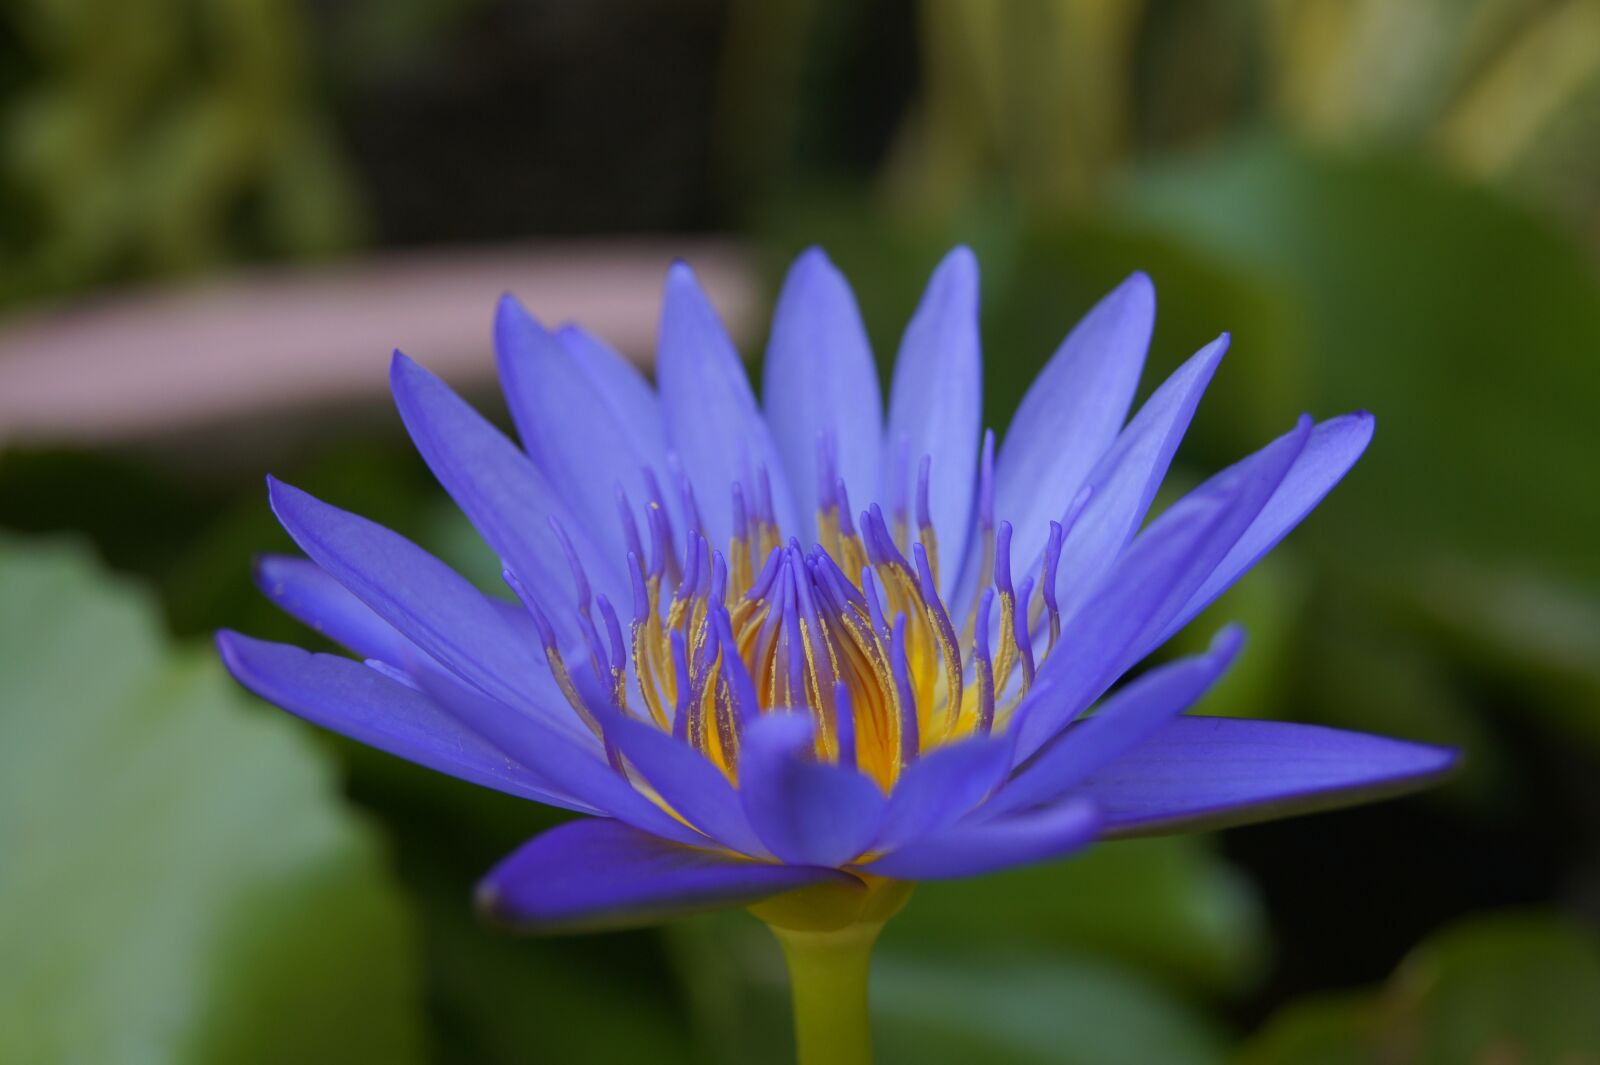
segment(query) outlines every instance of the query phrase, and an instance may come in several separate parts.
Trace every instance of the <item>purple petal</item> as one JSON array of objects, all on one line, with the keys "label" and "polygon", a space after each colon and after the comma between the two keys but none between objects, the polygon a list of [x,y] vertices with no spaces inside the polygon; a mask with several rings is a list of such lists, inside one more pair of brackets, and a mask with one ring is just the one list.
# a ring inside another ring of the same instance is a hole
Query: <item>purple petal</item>
[{"label": "purple petal", "polygon": [[[434,474],[494,550],[538,598],[553,597],[546,605],[566,647],[581,639],[570,609],[558,609],[575,603],[575,583],[549,519],[558,518],[571,538],[592,586],[621,602],[628,587],[621,565],[626,556],[600,548],[589,529],[579,523],[529,457],[439,379],[398,351],[391,365],[391,386],[397,406],[415,445]],[[617,529],[614,518],[606,527]]]},{"label": "purple petal", "polygon": [[780,893],[821,882],[860,884],[855,878],[835,870],[751,861],[721,852],[680,846],[610,820],[579,820],[551,830],[529,841],[491,870],[478,887],[478,902],[483,911],[498,921],[536,931],[569,931],[624,928],[726,907],[745,906]]},{"label": "purple petal", "polygon": [[322,502],[304,492],[269,477],[269,496],[275,514],[297,544],[331,576],[423,651],[459,677],[504,702],[539,713],[548,713],[548,668],[496,606],[448,566],[399,535],[375,523]]},{"label": "purple petal", "polygon": [[1296,429],[1259,451],[1227,478],[1185,496],[1160,516],[1119,558],[1091,599],[1065,623],[1061,641],[1071,652],[1046,659],[1010,730],[1017,735],[1017,762],[1030,758],[1140,658],[1152,635],[1161,632],[1258,513],[1304,445],[1310,426],[1304,419]]},{"label": "purple petal", "polygon": [[766,360],[763,392],[767,417],[801,515],[808,528],[818,506],[818,439],[825,434],[834,442],[838,470],[853,498],[869,502],[877,499],[881,461],[882,409],[878,377],[860,313],[847,281],[819,248],[802,253],[791,268],[775,308]]},{"label": "purple petal", "polygon": [[586,733],[584,743],[562,734],[545,723],[461,686],[440,687],[428,674],[417,678],[424,692],[467,729],[480,736],[567,794],[604,814],[652,834],[690,845],[711,845],[707,837],[669,814],[639,792],[606,758],[599,743]]},{"label": "purple petal", "polygon": [[1233,627],[1220,632],[1207,654],[1181,659],[1153,669],[1114,694],[1090,718],[1066,730],[984,807],[985,815],[1002,815],[1056,801],[1096,770],[1129,751],[1194,704],[1230,666],[1242,644],[1242,630]]},{"label": "purple petal", "polygon": [[[1207,386],[1228,346],[1228,337],[1224,334],[1190,358],[1150,396],[1087,479],[1093,494],[1065,539],[1056,595],[1065,618],[1082,605],[1140,527]],[[1071,495],[1052,500],[1064,509]]]},{"label": "purple petal", "polygon": [[1212,829],[1354,804],[1413,791],[1443,777],[1458,763],[1458,752],[1433,746],[1310,725],[1224,718],[1179,717],[1127,754],[1096,772],[1074,791],[1093,800],[1103,809],[1108,835],[1127,836]]},{"label": "purple petal", "polygon": [[802,865],[839,866],[861,854],[874,840],[884,819],[886,801],[878,785],[854,769],[807,760],[812,748],[813,726],[809,718],[798,714],[767,714],[750,724],[742,735],[740,753],[740,788],[749,822],[764,844],[783,861]]},{"label": "purple petal", "polygon": [[655,390],[637,366],[595,336],[575,325],[565,325],[556,330],[556,337],[595,386],[612,419],[627,436],[633,449],[653,464],[659,464],[665,453],[666,441],[664,419]]},{"label": "purple petal", "polygon": [[872,845],[874,850],[893,850],[922,836],[942,830],[973,809],[1000,786],[1011,766],[1011,743],[1003,737],[969,739],[941,747],[917,759],[903,770],[891,794],[882,829]]},{"label": "purple petal", "polygon": [[1117,438],[1135,394],[1154,324],[1155,292],[1148,276],[1136,272],[1098,303],[1069,333],[1018,407],[995,464],[995,514],[1013,523],[1013,556],[1029,566],[1042,556],[1051,520],[1061,519],[1065,504],[1076,496],[1091,471]]},{"label": "purple petal", "polygon": [[578,811],[594,812],[594,808],[554,788],[551,783],[465,728],[422,693],[387,678],[361,663],[335,655],[313,654],[293,646],[257,640],[228,630],[217,634],[218,651],[231,674],[250,691],[301,718],[365,744],[442,773],[503,792]]},{"label": "purple petal", "polygon": [[1060,857],[1079,850],[1095,839],[1101,819],[1092,802],[1073,801],[1035,813],[986,821],[964,821],[916,841],[860,868],[865,872],[903,880],[931,880],[967,877]]},{"label": "purple petal", "polygon": [[570,531],[574,536],[585,530],[597,539],[608,557],[624,557],[628,548],[616,515],[615,487],[620,484],[635,502],[643,503],[648,495],[642,470],[662,457],[659,449],[653,453],[637,450],[629,427],[618,420],[601,392],[570,351],[508,296],[502,300],[495,330],[500,375],[520,436],[531,459],[559,496],[568,502],[583,525]]},{"label": "purple petal", "polygon": [[650,724],[637,721],[613,712],[604,716],[606,734],[663,800],[685,819],[711,839],[733,850],[759,859],[772,857],[751,829],[738,793],[725,775],[700,752]]},{"label": "purple petal", "polygon": [[[881,499],[915,499],[917,470],[922,455],[931,456],[930,511],[941,556],[952,561],[941,569],[941,591],[947,595],[954,588],[971,525],[981,413],[981,348],[978,324],[978,266],[970,249],[957,246],[937,267],[903,337],[894,368],[884,459]],[[899,454],[904,439],[907,463],[900,469]]]},{"label": "purple petal", "polygon": [[273,603],[296,620],[366,659],[378,659],[400,667],[422,653],[414,645],[314,562],[288,556],[268,555],[257,558],[253,571],[256,584]]},{"label": "purple petal", "polygon": [[[1315,426],[1305,447],[1274,494],[1235,545],[1154,643],[1162,643],[1212,602],[1270,551],[1316,507],[1362,455],[1374,434],[1375,420],[1369,413],[1359,412],[1327,420]],[[1229,475],[1225,470],[1211,480]]]},{"label": "purple petal", "polygon": [[688,266],[679,262],[668,272],[659,338],[658,379],[670,447],[677,453],[696,493],[698,505],[709,528],[700,531],[714,544],[726,545],[732,535],[732,485],[737,482],[750,494],[764,469],[771,480],[778,519],[784,529],[798,528],[795,509],[781,461],[769,430],[756,405],[741,361],[721,322]]}]

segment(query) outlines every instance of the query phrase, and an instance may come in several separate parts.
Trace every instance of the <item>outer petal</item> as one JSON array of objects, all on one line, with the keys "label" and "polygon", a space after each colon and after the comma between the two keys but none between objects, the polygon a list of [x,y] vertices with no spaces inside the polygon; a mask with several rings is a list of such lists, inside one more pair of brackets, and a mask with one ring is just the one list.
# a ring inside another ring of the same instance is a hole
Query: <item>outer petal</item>
[{"label": "outer petal", "polygon": [[460,725],[424,694],[391,680],[361,663],[335,655],[313,654],[293,646],[256,640],[228,630],[217,634],[217,646],[226,667],[241,684],[259,696],[308,721],[417,764],[483,786],[568,809],[594,813],[593,808],[553,788],[549,782]]},{"label": "outer petal", "polygon": [[985,815],[1001,815],[1044,805],[1060,798],[1090,774],[1130,750],[1192,706],[1230,666],[1242,644],[1243,631],[1234,626],[1220,633],[1207,654],[1181,659],[1153,669],[1114,694],[1090,718],[1065,731],[983,808]]},{"label": "outer petal", "polygon": [[1011,743],[1004,737],[970,739],[936,749],[905,768],[891,794],[882,830],[872,845],[874,850],[892,851],[923,836],[943,830],[977,806],[1002,783],[1011,766]]},{"label": "outer petal", "polygon": [[280,522],[306,553],[374,612],[451,672],[503,702],[536,712],[545,711],[544,686],[535,679],[549,676],[547,667],[530,653],[531,646],[488,599],[442,562],[394,532],[358,516],[330,506],[301,491],[269,478],[269,497]]},{"label": "outer petal", "polygon": [[797,528],[796,512],[779,455],[751,392],[742,363],[721,322],[687,265],[679,262],[670,269],[666,285],[659,340],[658,375],[669,445],[678,455],[696,493],[698,505],[708,527],[703,532],[715,545],[726,546],[732,531],[732,484],[740,482],[749,497],[756,490],[763,467],[771,480],[776,514],[783,529]]},{"label": "outer petal", "polygon": [[1031,757],[1141,657],[1152,636],[1162,630],[1248,526],[1304,446],[1310,423],[1303,420],[1298,428],[1259,451],[1228,478],[1186,496],[1171,507],[1122,554],[1090,601],[1066,621],[1061,640],[1073,653],[1046,659],[1012,729],[1017,735],[1017,761]]},{"label": "outer petal", "polygon": [[1438,780],[1457,764],[1459,752],[1439,747],[1309,725],[1225,718],[1179,717],[1136,748],[1088,778],[1075,792],[1102,805],[1108,835],[1131,836],[1218,828],[1342,806],[1405,793]]},{"label": "outer petal", "polygon": [[420,653],[413,644],[315,563],[305,559],[276,555],[258,557],[252,570],[255,580],[262,592],[287,614],[366,659],[378,659],[395,666],[402,666]]},{"label": "outer petal", "polygon": [[597,537],[609,557],[623,558],[628,547],[618,522],[614,491],[620,484],[637,504],[646,502],[642,469],[658,459],[661,452],[640,452],[629,426],[619,421],[603,393],[570,350],[508,297],[502,300],[496,326],[496,338],[502,384],[526,450],[562,500],[568,501],[590,535]]},{"label": "outer petal", "polygon": [[[964,558],[971,523],[981,415],[981,351],[978,323],[978,266],[970,249],[960,246],[948,254],[935,271],[902,340],[893,375],[881,497],[885,503],[914,500],[918,465],[923,455],[931,457],[930,510],[942,557],[955,561]],[[954,588],[960,565],[943,566],[941,591],[948,595]],[[897,470],[902,438],[909,461]]]},{"label": "outer petal", "polygon": [[836,445],[837,469],[853,500],[868,502],[877,499],[881,461],[882,405],[878,379],[861,316],[848,283],[820,249],[814,247],[801,255],[790,269],[775,310],[767,353],[763,391],[767,417],[803,522],[809,527],[818,506],[818,438],[830,434]]},{"label": "outer petal", "polygon": [[[600,547],[588,528],[580,524],[545,477],[515,445],[440,380],[398,351],[391,365],[391,387],[403,421],[429,467],[486,540],[534,593],[547,602],[552,622],[562,630],[565,645],[580,640],[569,606],[575,603],[575,587],[565,557],[549,523],[552,517],[564,524],[592,583],[620,602],[627,587],[622,564],[626,556]],[[607,528],[617,531],[614,520]]]},{"label": "outer petal", "polygon": [[528,842],[490,871],[477,889],[480,908],[497,920],[536,931],[568,931],[624,928],[726,907],[747,905],[786,891],[821,882],[859,883],[852,876],[830,869],[749,861],[726,853],[680,846],[610,820],[581,820],[552,829]]},{"label": "outer petal", "polygon": [[1070,332],[1019,405],[995,464],[995,507],[997,516],[1010,521],[1014,527],[1013,555],[1021,561],[1041,558],[1051,520],[1060,519],[1065,503],[1073,499],[1121,430],[1136,391],[1154,325],[1155,293],[1147,274],[1135,273],[1099,302]]},{"label": "outer petal", "polygon": [[[1305,448],[1255,520],[1154,643],[1162,643],[1218,597],[1274,547],[1316,507],[1363,454],[1372,437],[1375,425],[1373,416],[1363,411],[1327,420],[1315,426]],[[1212,481],[1228,475],[1232,468],[1215,476]]]},{"label": "outer petal", "polygon": [[[1196,408],[1228,345],[1226,334],[1196,353],[1150,396],[1089,477],[1092,495],[1066,538],[1056,591],[1064,615],[1069,616],[1082,604],[1140,527],[1194,414]],[[1055,501],[1062,506],[1072,499],[1069,495]]]},{"label": "outer petal", "polygon": [[667,804],[707,836],[730,849],[753,857],[768,858],[772,857],[752,831],[737,792],[726,776],[698,751],[657,728],[611,712],[605,716],[604,731]]},{"label": "outer petal", "polygon": [[534,771],[554,787],[605,814],[654,835],[692,845],[711,845],[707,837],[663,811],[659,806],[636,790],[601,754],[597,744],[580,743],[499,702],[460,686],[439,686],[431,676],[425,674],[417,678],[422,689],[463,726]]},{"label": "outer petal", "polygon": [[812,745],[812,722],[800,714],[768,714],[751,723],[742,734],[740,757],[740,788],[749,822],[765,845],[783,861],[803,865],[840,866],[861,854],[879,833],[887,802],[875,783],[854,769],[804,760]]},{"label": "outer petal", "polygon": [[1089,801],[1073,801],[1037,813],[985,821],[965,821],[923,838],[862,867],[864,871],[897,879],[930,880],[966,877],[1065,856],[1094,841],[1100,824],[1100,814]]}]

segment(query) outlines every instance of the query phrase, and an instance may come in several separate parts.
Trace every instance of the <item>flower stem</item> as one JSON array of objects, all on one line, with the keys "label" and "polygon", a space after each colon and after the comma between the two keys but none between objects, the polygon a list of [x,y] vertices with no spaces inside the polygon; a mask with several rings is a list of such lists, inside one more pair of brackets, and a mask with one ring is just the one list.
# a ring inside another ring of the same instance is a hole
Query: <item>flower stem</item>
[{"label": "flower stem", "polygon": [[792,989],[799,1065],[870,1065],[872,1054],[868,1000],[868,976],[872,948],[881,929],[880,925],[854,925],[837,931],[809,932],[772,927],[786,958]]},{"label": "flower stem", "polygon": [[863,875],[848,886],[836,883],[818,884],[752,906],[750,910],[770,927],[784,951],[791,982],[799,1065],[870,1065],[872,1058],[868,990],[871,951],[884,924],[903,906],[912,892],[912,884]]}]

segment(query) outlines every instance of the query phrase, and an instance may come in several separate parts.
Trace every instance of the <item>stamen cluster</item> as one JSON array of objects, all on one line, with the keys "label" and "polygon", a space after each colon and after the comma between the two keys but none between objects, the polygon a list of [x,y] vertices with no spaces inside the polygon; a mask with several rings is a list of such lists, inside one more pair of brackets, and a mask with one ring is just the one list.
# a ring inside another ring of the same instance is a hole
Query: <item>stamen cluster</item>
[{"label": "stamen cluster", "polygon": [[[815,721],[815,757],[859,768],[889,792],[904,767],[928,751],[964,736],[1002,730],[1035,679],[1034,633],[1049,637],[1039,661],[1054,649],[1062,627],[1054,590],[1064,536],[1087,498],[1077,500],[1062,523],[1052,522],[1039,577],[1011,581],[1011,524],[993,518],[993,433],[985,435],[980,474],[976,589],[958,628],[941,589],[939,549],[929,510],[930,456],[920,458],[913,512],[904,499],[892,502],[889,516],[877,502],[853,517],[845,481],[837,475],[832,439],[819,439],[818,541],[809,548],[779,528],[766,469],[755,469],[753,494],[737,481],[731,486],[733,530],[726,552],[708,541],[693,489],[679,469],[671,470],[687,529],[680,553],[658,474],[645,469],[647,550],[627,494],[618,486],[615,498],[627,545],[633,604],[627,627],[604,595],[591,596],[588,579],[565,530],[553,523],[576,582],[579,630],[584,634],[589,671],[573,674],[543,609],[509,568],[504,577],[534,618],[553,677],[576,713],[605,742],[594,702],[653,724],[700,751],[737,784],[741,730],[758,715],[777,710],[809,713]],[[607,754],[618,772],[627,772],[616,749],[607,741]]]}]

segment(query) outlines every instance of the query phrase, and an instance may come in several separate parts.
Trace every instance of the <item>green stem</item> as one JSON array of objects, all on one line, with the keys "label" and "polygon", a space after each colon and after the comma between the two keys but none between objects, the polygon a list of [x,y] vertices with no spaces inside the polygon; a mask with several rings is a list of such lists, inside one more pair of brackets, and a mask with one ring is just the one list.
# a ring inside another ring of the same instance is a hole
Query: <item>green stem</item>
[{"label": "green stem", "polygon": [[792,989],[799,1065],[870,1065],[872,1057],[868,995],[868,978],[872,948],[883,925],[854,925],[837,931],[809,932],[772,927],[786,958]]},{"label": "green stem", "polygon": [[797,890],[750,907],[752,913],[768,924],[782,946],[791,979],[799,1065],[870,1065],[872,1058],[868,990],[871,951],[884,924],[906,903],[913,885],[865,875],[851,884],[827,883]]}]

